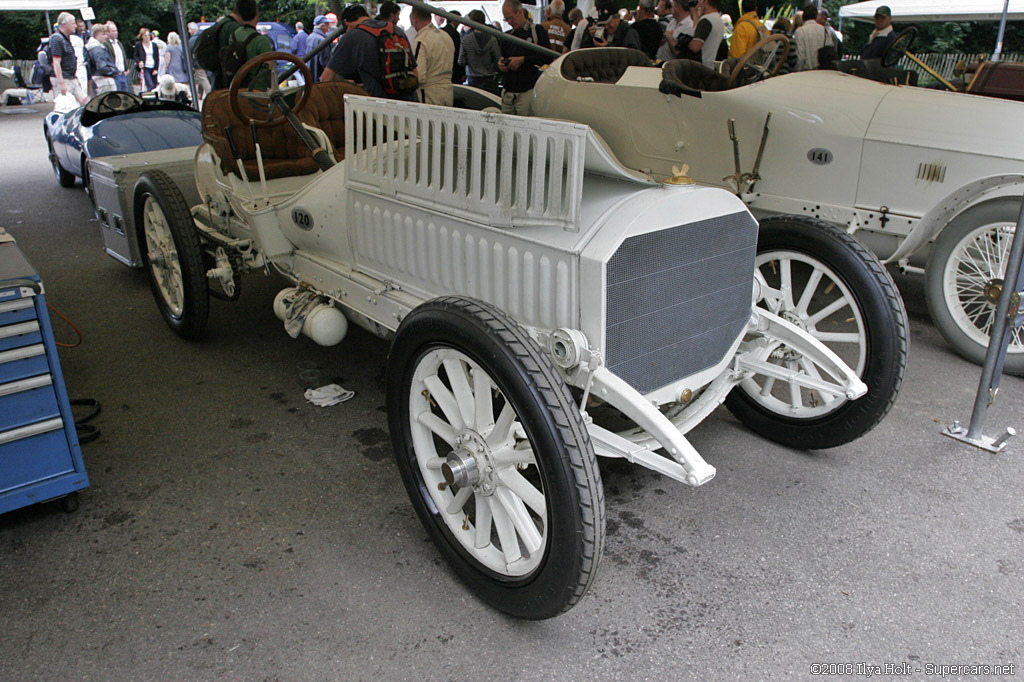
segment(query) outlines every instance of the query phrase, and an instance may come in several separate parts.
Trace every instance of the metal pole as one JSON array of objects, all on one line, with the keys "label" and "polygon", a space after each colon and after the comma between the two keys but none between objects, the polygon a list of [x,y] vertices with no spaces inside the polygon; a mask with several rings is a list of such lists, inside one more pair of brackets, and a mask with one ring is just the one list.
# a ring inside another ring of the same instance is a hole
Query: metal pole
[{"label": "metal pole", "polygon": [[194,80],[194,75],[191,54],[188,44],[188,38],[187,25],[185,21],[182,0],[174,0],[174,8],[180,37],[182,37],[182,45],[185,64],[193,107],[198,108],[198,99],[197,92]]},{"label": "metal pole", "polygon": [[1009,0],[1004,0],[1004,5],[1001,17],[998,33],[996,46],[991,61],[996,62],[1001,61],[1001,54],[1003,45],[1005,29],[1007,21]]},{"label": "metal pole", "polygon": [[1021,286],[1021,262],[1024,256],[1024,202],[1022,201],[1021,212],[1018,218],[1017,225],[1009,256],[1001,294],[997,303],[995,317],[990,334],[989,347],[987,351],[967,438],[977,440],[984,425],[987,407],[993,403],[997,393],[1006,352],[1014,327],[1008,324],[1008,315],[1011,299],[1020,294]]},{"label": "metal pole", "polygon": [[407,4],[413,7],[418,7],[443,17],[449,21],[471,27],[494,36],[500,40],[528,48],[542,55],[557,58],[562,55],[558,52],[510,35],[485,24],[481,24],[451,13],[443,9],[437,8],[419,0],[402,0],[403,4]]},{"label": "metal pole", "polygon": [[997,439],[987,437],[981,434],[987,414],[987,410],[995,401],[1010,339],[1024,320],[1021,299],[1024,291],[1024,200],[1020,211],[1012,244],[1010,250],[1001,292],[996,309],[987,350],[969,427],[966,433],[957,422],[944,430],[943,434],[993,452],[998,452],[1004,447],[1007,440],[1016,433],[1011,427],[1006,430],[1006,434]]}]

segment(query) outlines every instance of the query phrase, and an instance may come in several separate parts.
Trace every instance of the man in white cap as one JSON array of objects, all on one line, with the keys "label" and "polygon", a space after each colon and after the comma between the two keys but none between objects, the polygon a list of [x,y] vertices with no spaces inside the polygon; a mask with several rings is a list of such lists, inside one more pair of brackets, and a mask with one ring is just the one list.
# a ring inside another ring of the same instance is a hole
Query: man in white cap
[{"label": "man in white cap", "polygon": [[172,74],[165,74],[159,77],[159,85],[153,90],[159,99],[175,101],[182,103],[188,104],[190,99],[189,94],[189,86],[185,83],[177,83]]}]

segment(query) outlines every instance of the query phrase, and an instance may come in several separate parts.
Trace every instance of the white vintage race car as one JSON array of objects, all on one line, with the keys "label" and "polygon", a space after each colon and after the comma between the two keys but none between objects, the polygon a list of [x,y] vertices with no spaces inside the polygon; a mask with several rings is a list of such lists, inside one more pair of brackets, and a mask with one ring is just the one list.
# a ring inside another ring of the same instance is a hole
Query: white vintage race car
[{"label": "white vintage race car", "polygon": [[[757,80],[767,72],[737,70],[729,78],[688,60],[672,61],[657,69],[640,53],[619,47],[573,51],[550,64],[537,83],[533,108],[538,116],[583,122],[599,133],[623,165],[663,178],[685,162],[697,182],[733,189],[758,217],[782,214],[813,216],[843,228],[890,262],[925,267],[926,297],[936,326],[959,353],[978,363],[983,359],[1024,189],[1024,103],[918,88],[893,86],[832,71],[813,71]],[[1017,329],[1006,359],[1007,372],[1024,375],[1024,330]]]},{"label": "white vintage race car", "polygon": [[[802,218],[776,220],[761,233],[804,235],[831,249],[844,274],[794,257],[783,259],[771,280],[757,274],[758,224],[740,200],[722,189],[658,182],[624,167],[587,125],[368,98],[344,82],[306,85],[291,106],[287,94],[219,91],[208,96],[203,111],[204,144],[197,150],[195,176],[201,204],[190,207],[165,172],[143,173],[134,189],[135,224],[158,308],[172,329],[186,339],[200,336],[207,321],[210,295],[235,299],[245,271],[271,269],[288,281],[273,306],[293,336],[302,332],[324,346],[339,343],[351,322],[392,340],[386,384],[389,427],[402,479],[427,532],[462,579],[486,602],[517,617],[546,618],[572,607],[592,582],[602,553],[605,515],[597,455],[624,458],[694,487],[716,475],[684,435],[724,402],[752,430],[792,447],[819,448],[845,444],[872,429],[892,406],[905,371],[907,321],[892,281],[869,252],[840,231]],[[294,58],[273,52],[247,63],[235,81],[263,61]]]}]

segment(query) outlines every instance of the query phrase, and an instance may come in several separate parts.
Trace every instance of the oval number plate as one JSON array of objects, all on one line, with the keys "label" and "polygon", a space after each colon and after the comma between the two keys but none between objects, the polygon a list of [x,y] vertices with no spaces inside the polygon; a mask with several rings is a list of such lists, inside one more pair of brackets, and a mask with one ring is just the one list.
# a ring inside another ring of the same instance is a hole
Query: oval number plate
[{"label": "oval number plate", "polygon": [[314,220],[311,214],[306,210],[300,207],[297,207],[292,210],[291,217],[296,226],[303,230],[309,231],[313,229],[314,225]]},{"label": "oval number plate", "polygon": [[817,165],[827,165],[831,163],[833,159],[833,155],[829,150],[822,148],[814,148],[808,151],[807,156],[809,161]]}]

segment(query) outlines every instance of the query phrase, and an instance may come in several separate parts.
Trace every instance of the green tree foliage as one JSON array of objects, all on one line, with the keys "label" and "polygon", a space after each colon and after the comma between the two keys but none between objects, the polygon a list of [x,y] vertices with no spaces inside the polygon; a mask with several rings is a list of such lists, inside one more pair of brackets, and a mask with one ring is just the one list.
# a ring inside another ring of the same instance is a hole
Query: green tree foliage
[{"label": "green tree foliage", "polygon": [[[980,21],[976,22],[930,22],[917,24],[919,31],[912,50],[923,53],[991,53],[995,46],[998,30],[999,21]],[[845,21],[843,25],[844,41],[847,51],[857,53],[866,42],[874,27],[872,22]],[[1004,38],[1004,52],[1024,51],[1024,22],[1008,22]],[[832,26],[838,27],[840,7],[854,3],[838,0],[824,0],[822,5],[829,10]],[[782,7],[791,6],[797,11],[802,8],[789,2],[773,3],[769,1],[766,6]],[[910,24],[897,19],[893,26],[897,31]]]}]

